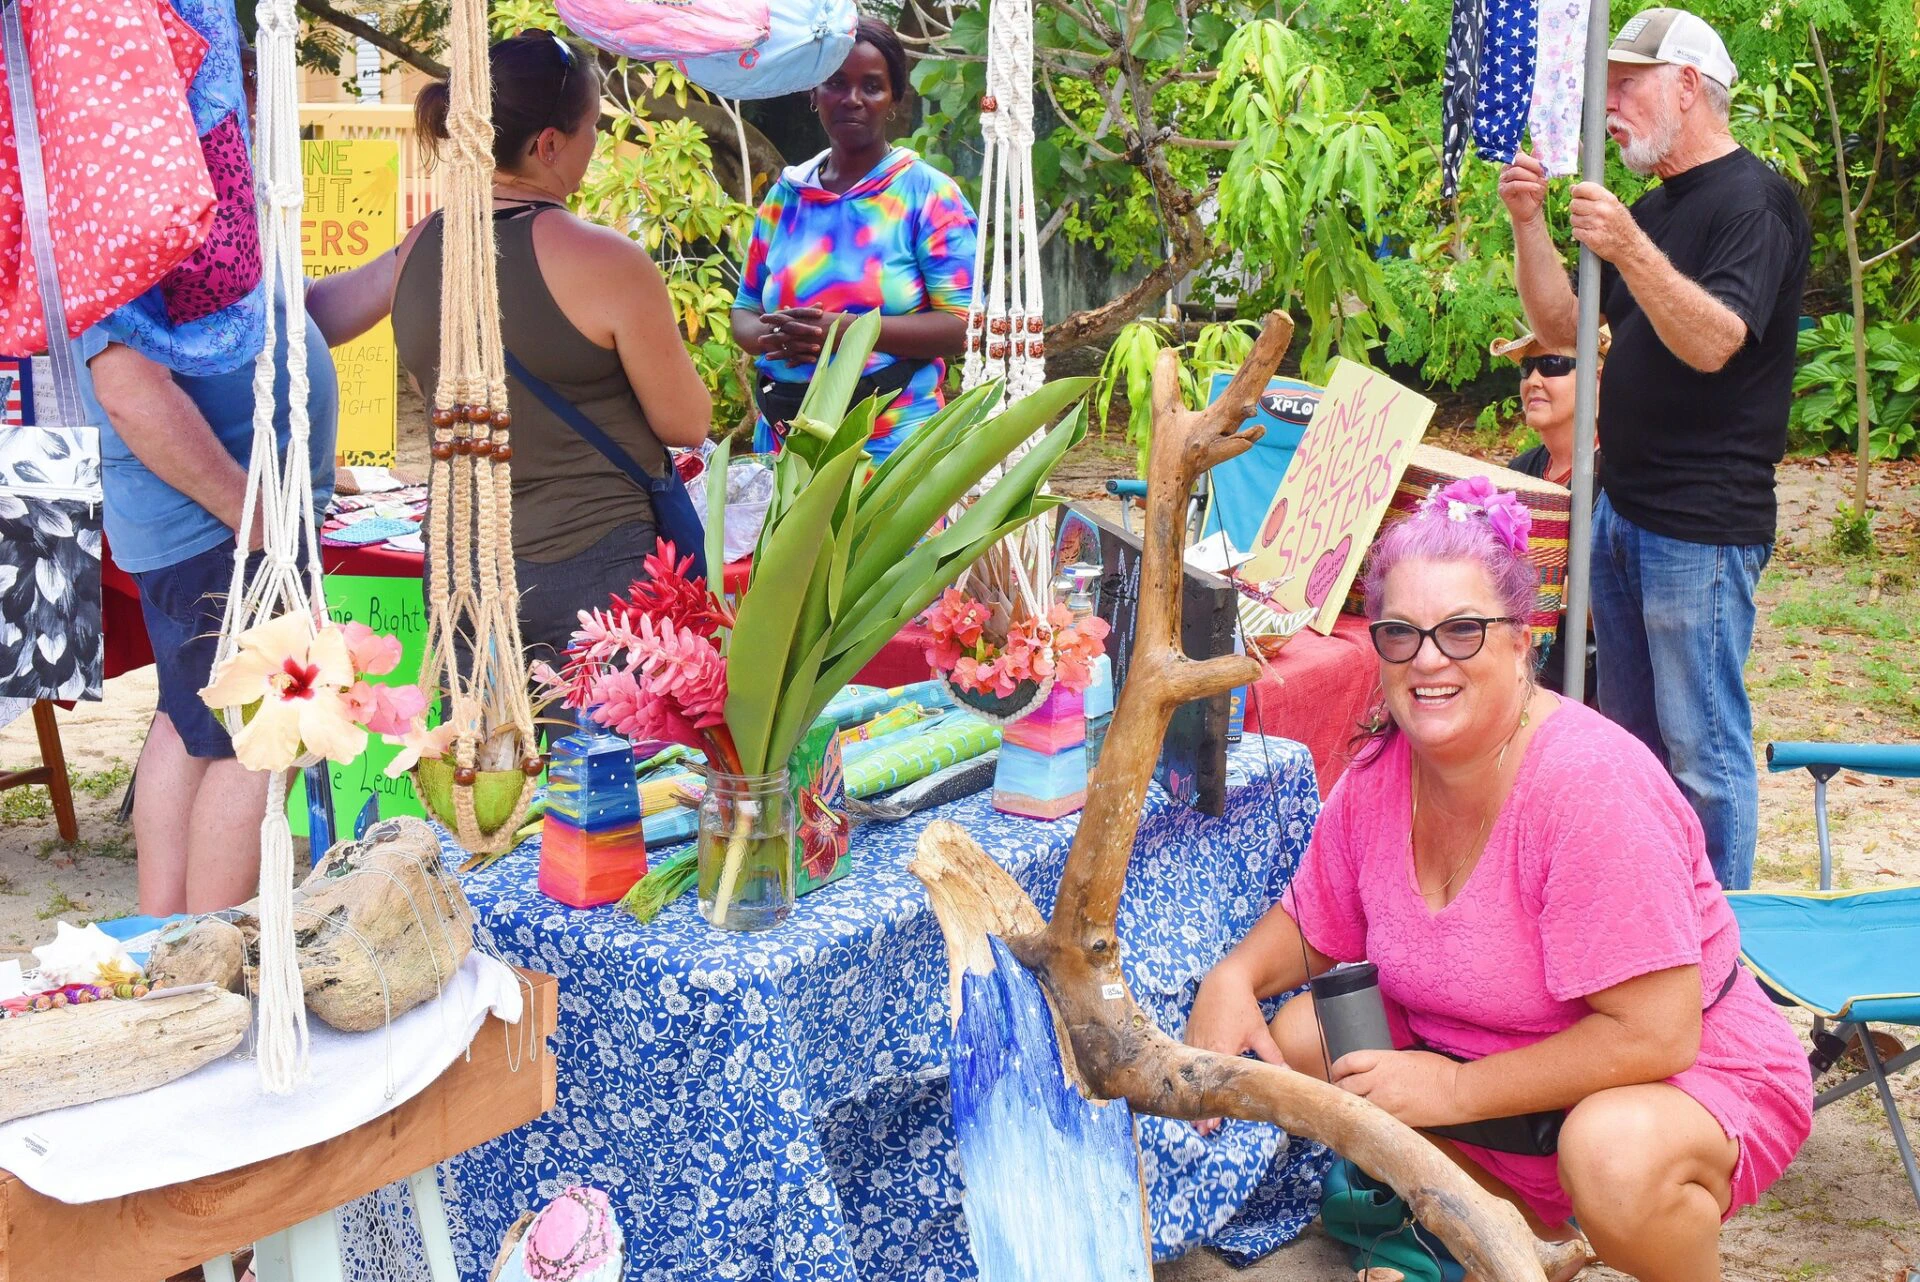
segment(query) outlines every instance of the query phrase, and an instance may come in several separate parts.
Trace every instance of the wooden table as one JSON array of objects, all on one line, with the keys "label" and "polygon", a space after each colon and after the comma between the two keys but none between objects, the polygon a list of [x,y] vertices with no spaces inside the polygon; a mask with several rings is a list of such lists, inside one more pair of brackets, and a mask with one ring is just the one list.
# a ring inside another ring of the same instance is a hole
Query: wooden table
[{"label": "wooden table", "polygon": [[556,1102],[557,1060],[546,1044],[557,1024],[557,983],[551,975],[522,971],[534,985],[530,1005],[536,1039],[490,1016],[475,1036],[469,1055],[458,1058],[429,1088],[396,1109],[329,1141],[228,1172],[101,1202],[73,1206],[36,1193],[9,1172],[0,1169],[0,1282],[153,1282],[292,1229],[398,1180],[430,1172],[436,1164],[516,1128],[548,1111]]}]

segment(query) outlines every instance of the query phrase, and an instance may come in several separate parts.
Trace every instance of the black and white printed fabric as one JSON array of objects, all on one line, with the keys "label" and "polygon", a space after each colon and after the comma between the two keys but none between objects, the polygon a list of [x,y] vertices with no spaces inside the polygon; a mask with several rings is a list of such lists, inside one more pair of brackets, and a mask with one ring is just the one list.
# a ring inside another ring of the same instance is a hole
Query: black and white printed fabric
[{"label": "black and white printed fabric", "polygon": [[1443,123],[1443,199],[1452,200],[1456,195],[1468,141],[1473,131],[1475,107],[1478,92],[1487,0],[1454,0],[1452,19],[1443,72],[1442,103]]},{"label": "black and white printed fabric", "polygon": [[18,3],[0,9],[9,99],[19,164],[25,236],[35,257],[49,342],[56,410],[45,426],[0,428],[0,700],[100,698],[103,676],[101,487],[98,427],[84,425],[78,380],[51,242],[40,141]]},{"label": "black and white printed fabric", "polygon": [[0,698],[69,700],[101,697],[103,658],[101,622],[101,504],[98,433],[93,427],[39,428],[0,429]]}]

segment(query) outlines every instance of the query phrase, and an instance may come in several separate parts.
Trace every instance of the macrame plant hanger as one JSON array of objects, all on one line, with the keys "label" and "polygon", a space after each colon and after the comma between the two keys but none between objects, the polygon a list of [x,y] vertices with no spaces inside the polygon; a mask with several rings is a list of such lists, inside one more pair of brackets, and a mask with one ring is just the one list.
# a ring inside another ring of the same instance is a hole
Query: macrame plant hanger
[{"label": "macrame plant hanger", "polygon": [[[258,6],[257,87],[254,157],[266,301],[264,342],[254,367],[253,441],[231,585],[224,608],[215,668],[235,655],[241,634],[274,618],[292,614],[305,620],[310,638],[327,620],[308,458],[310,432],[301,237],[303,178],[298,116],[295,43],[299,29],[293,0],[262,0]],[[295,953],[293,900],[294,852],[286,813],[287,771],[272,771],[261,829],[256,1046],[262,1084],[270,1093],[288,1093],[308,1075],[308,1033],[302,983]],[[289,443],[283,456],[275,430],[278,330],[286,328]],[[257,523],[263,539],[259,564],[250,568],[250,536]],[[240,709],[229,707],[222,714],[230,731],[237,733],[243,724]],[[320,760],[309,754],[296,764],[303,768]]]},{"label": "macrame plant hanger", "polygon": [[[448,133],[450,146],[445,184],[440,366],[433,413],[432,466],[427,524],[428,633],[421,685],[443,687],[454,731],[451,793],[455,835],[462,847],[477,856],[499,855],[513,847],[541,770],[517,615],[517,588],[512,550],[510,429],[491,212],[492,128],[485,0],[454,0],[451,11]],[[476,811],[475,788],[484,773],[499,789],[519,788],[504,819],[484,827]],[[427,772],[444,766],[424,759],[414,770],[415,789],[432,810]]]},{"label": "macrame plant hanger", "polygon": [[[1033,0],[996,0],[989,10],[986,86],[979,117],[985,146],[980,189],[979,224],[962,384],[965,391],[994,380],[1003,380],[1003,404],[1012,403],[1039,389],[1045,380],[1044,313],[1032,161],[1034,142],[1033,80],[1034,76]],[[1019,601],[1030,617],[1046,617],[1051,576],[1051,540],[1043,522],[1029,522],[988,553],[967,575],[962,586],[984,589],[990,579],[999,583],[988,591]],[[1044,429],[1019,446],[980,481],[980,492],[991,486],[1039,440]]]}]

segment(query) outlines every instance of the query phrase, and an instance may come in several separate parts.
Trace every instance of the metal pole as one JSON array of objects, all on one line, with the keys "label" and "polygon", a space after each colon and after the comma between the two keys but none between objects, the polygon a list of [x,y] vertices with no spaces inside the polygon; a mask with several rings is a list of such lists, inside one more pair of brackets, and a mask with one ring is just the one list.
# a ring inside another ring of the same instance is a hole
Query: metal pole
[{"label": "metal pole", "polygon": [[[1589,248],[1581,247],[1577,274],[1579,302],[1576,353],[1575,445],[1571,481],[1572,496],[1564,637],[1563,688],[1567,697],[1577,702],[1585,697],[1586,623],[1591,602],[1590,577],[1597,401],[1600,260]],[[1610,0],[1591,0],[1587,40],[1580,178],[1586,182],[1605,182],[1607,48],[1610,41]]]}]

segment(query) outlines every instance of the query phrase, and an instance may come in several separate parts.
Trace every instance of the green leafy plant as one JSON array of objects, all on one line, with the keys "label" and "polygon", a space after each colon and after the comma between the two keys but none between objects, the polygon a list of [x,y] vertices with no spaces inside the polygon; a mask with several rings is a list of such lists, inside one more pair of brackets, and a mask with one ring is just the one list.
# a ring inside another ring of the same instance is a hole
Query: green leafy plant
[{"label": "green leafy plant", "polygon": [[1829,537],[1829,545],[1835,553],[1847,557],[1869,557],[1876,552],[1877,546],[1873,525],[1876,514],[1872,510],[1856,511],[1850,504],[1842,503],[1838,505]]},{"label": "green leafy plant", "polygon": [[[856,383],[879,333],[879,316],[868,312],[826,349],[775,467],[775,489],[754,558],[754,572],[727,639],[726,721],[744,773],[759,774],[783,765],[832,696],[989,547],[1062,501],[1041,491],[1063,454],[1084,436],[1083,398],[1092,379],[1061,379],[1000,410],[997,382],[973,389],[950,401],[871,474],[863,447],[880,406],[877,398],[850,405]],[[930,532],[996,464],[1071,406],[1071,411],[954,520]],[[709,468],[709,557],[716,564],[729,446],[722,444]]]},{"label": "green leafy plant", "polygon": [[[1851,317],[1837,313],[1822,317],[1816,326],[1799,334],[1800,363],[1796,371],[1789,425],[1791,444],[1799,452],[1816,453],[1853,448],[1856,434],[1855,363]],[[1915,427],[1920,411],[1920,324],[1869,326],[1866,336],[1871,454],[1877,460],[1920,455],[1920,430]]]},{"label": "green leafy plant", "polygon": [[1217,373],[1239,369],[1259,332],[1254,322],[1237,320],[1204,325],[1187,345],[1173,343],[1167,324],[1140,320],[1124,327],[1109,349],[1096,380],[1092,398],[1098,431],[1105,436],[1116,396],[1124,392],[1127,415],[1126,439],[1135,448],[1137,474],[1144,476],[1152,438],[1152,373],[1161,351],[1172,346],[1181,353],[1179,376],[1183,403],[1190,408],[1199,409],[1207,403],[1211,381]]}]

